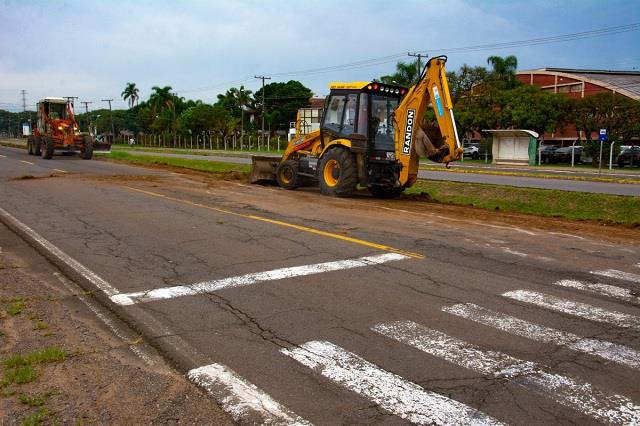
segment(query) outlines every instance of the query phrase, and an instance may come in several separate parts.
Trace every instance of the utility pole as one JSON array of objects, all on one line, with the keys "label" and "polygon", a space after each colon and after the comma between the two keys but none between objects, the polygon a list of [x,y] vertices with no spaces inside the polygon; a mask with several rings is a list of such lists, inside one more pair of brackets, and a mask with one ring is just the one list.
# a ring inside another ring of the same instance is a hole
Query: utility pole
[{"label": "utility pole", "polygon": [[26,112],[26,90],[22,89],[24,90],[21,90],[22,100],[23,108],[23,112]]},{"label": "utility pole", "polygon": [[111,142],[113,143],[115,140],[115,130],[113,120],[111,102],[115,100],[113,99],[102,99],[101,101],[110,103],[109,104],[110,116],[112,135],[112,138]]},{"label": "utility pole", "polygon": [[261,79],[262,81],[262,110],[263,108],[262,115],[262,139],[264,142],[264,129],[266,108],[265,101],[265,89],[264,91],[265,84],[265,80],[270,80],[271,78],[272,77],[260,76],[253,76],[257,79]]},{"label": "utility pole", "polygon": [[89,116],[88,115],[88,104],[94,103],[91,101],[81,101],[80,103],[84,104],[86,113],[87,115],[87,121],[89,133],[91,133],[91,121]]},{"label": "utility pole", "polygon": [[78,97],[70,96],[64,98],[66,99],[68,104],[70,104],[72,109],[74,108],[74,99],[79,99]]},{"label": "utility pole", "polygon": [[94,103],[91,101],[81,101],[80,103],[84,104],[87,115],[89,111],[88,110],[88,104]]},{"label": "utility pole", "polygon": [[427,58],[428,56],[427,54],[415,53],[408,52],[408,56],[413,57],[418,57],[417,62],[418,80],[420,77],[422,72],[421,63],[421,58]]},{"label": "utility pole", "polygon": [[175,98],[171,101],[172,105],[173,123],[172,122],[173,134],[173,145],[175,149],[176,141],[176,105],[177,93],[173,92],[175,93],[171,93],[174,97]]}]

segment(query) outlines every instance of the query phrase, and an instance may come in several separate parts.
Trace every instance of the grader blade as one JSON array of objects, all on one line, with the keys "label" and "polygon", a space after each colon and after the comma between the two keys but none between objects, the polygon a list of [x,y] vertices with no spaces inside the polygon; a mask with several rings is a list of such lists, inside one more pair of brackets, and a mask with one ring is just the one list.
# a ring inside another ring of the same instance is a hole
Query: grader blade
[{"label": "grader blade", "polygon": [[273,156],[251,156],[252,162],[252,168],[250,176],[250,182],[253,183],[275,181],[276,179],[276,170],[282,158]]}]

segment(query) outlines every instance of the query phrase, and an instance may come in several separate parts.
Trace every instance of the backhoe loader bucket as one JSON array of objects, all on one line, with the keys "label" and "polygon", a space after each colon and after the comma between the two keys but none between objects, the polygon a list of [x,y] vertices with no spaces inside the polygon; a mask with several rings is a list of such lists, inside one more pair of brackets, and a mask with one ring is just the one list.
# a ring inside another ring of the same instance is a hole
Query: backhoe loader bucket
[{"label": "backhoe loader bucket", "polygon": [[273,156],[251,156],[252,162],[252,168],[250,176],[250,182],[253,183],[273,181],[276,181],[276,170],[282,158]]}]

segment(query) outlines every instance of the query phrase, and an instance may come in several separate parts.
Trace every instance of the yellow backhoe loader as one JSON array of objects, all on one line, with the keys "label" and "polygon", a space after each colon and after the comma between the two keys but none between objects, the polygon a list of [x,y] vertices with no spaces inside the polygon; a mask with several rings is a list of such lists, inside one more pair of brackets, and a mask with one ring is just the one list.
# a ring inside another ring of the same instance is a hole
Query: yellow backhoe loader
[{"label": "yellow backhoe loader", "polygon": [[[446,56],[439,56],[429,60],[418,82],[410,88],[377,82],[331,83],[320,128],[307,134],[298,134],[292,138],[282,158],[253,156],[251,182],[275,179],[281,187],[288,189],[318,184],[323,194],[342,197],[351,195],[359,185],[366,187],[375,197],[388,198],[398,196],[404,189],[413,185],[417,179],[419,157],[426,157],[436,162],[447,163],[460,159],[463,152],[456,130],[450,95],[445,73]],[[433,120],[426,114],[429,103],[433,109]]]}]

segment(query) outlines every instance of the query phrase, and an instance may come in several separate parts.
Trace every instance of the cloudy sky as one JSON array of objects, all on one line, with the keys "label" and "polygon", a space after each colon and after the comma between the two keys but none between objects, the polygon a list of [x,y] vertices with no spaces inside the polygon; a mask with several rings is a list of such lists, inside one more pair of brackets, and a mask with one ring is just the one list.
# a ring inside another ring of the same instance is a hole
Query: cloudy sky
[{"label": "cloudy sky", "polygon": [[448,69],[456,69],[463,64],[484,65],[489,55],[517,55],[520,69],[552,67],[640,70],[640,29],[593,38],[567,37],[568,41],[495,48],[453,49],[544,38],[640,23],[640,0],[315,0],[212,0],[208,1],[172,0],[105,1],[89,0],[0,0],[0,109],[21,109],[21,89],[27,90],[28,105],[45,96],[77,96],[82,100],[93,101],[91,109],[107,106],[100,99],[115,98],[115,107],[126,107],[120,96],[127,82],[135,82],[145,100],[154,85],[171,86],[181,96],[210,102],[229,87],[242,85],[254,91],[261,86],[255,75],[273,76],[271,81],[299,80],[318,95],[326,95],[329,81],[369,80],[392,72],[397,61],[406,59],[406,52],[420,51],[430,55],[449,54]]}]

